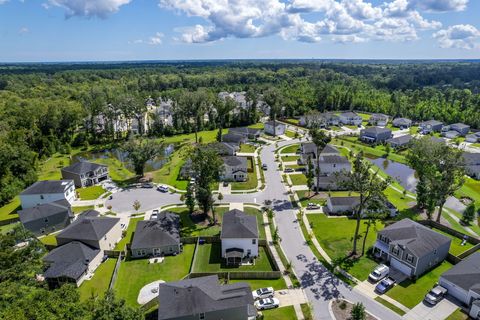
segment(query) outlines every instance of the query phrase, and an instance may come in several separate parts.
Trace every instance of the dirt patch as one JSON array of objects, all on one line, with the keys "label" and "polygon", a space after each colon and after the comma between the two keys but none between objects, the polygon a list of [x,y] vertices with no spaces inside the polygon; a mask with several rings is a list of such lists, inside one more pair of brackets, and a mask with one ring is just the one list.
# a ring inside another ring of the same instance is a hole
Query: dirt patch
[{"label": "dirt patch", "polygon": [[[332,301],[332,310],[334,315],[337,320],[351,320],[351,318],[350,314],[353,307],[353,304],[350,303],[344,300],[334,300],[336,301]],[[366,318],[366,320],[379,320],[367,313]]]},{"label": "dirt patch", "polygon": [[190,214],[190,218],[193,223],[200,225],[208,225],[209,223],[209,216],[200,211],[197,211]]}]

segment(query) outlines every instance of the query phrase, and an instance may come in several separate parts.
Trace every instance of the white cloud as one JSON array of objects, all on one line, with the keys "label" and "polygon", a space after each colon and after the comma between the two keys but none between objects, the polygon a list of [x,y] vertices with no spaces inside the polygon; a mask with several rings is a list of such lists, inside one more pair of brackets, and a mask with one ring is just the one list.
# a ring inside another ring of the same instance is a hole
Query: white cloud
[{"label": "white cloud", "polygon": [[158,45],[162,44],[162,39],[164,36],[164,34],[159,32],[158,32],[153,36],[149,38],[148,44],[153,45]]},{"label": "white cloud", "polygon": [[337,36],[333,36],[331,40],[337,43],[347,44],[348,43],[362,43],[367,41],[367,39],[354,35],[341,35]]},{"label": "white cloud", "polygon": [[0,5],[7,3],[9,0],[0,0]]},{"label": "white cloud", "polygon": [[416,8],[428,11],[437,12],[462,11],[465,10],[469,1],[470,0],[411,0],[411,5],[416,7]]},{"label": "white cloud", "polygon": [[441,30],[433,34],[433,36],[439,43],[440,47],[445,48],[453,48],[468,49],[468,50],[480,48],[480,31],[475,27],[471,25],[466,25],[463,24],[451,26],[446,29]]},{"label": "white cloud", "polygon": [[125,5],[131,2],[131,0],[48,0],[48,4],[45,6],[47,9],[51,6],[55,6],[64,8],[66,12],[66,16],[69,17],[75,16],[90,17],[106,18],[110,14],[117,12],[121,6]]},{"label": "white cloud", "polygon": [[24,34],[29,33],[30,30],[26,27],[23,27],[19,29],[18,33],[20,34]]}]

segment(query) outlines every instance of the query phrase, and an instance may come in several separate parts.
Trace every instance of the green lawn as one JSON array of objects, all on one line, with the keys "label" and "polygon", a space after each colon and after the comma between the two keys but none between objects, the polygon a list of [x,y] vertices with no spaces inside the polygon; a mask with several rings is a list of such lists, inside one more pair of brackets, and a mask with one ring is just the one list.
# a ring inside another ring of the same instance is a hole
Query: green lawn
[{"label": "green lawn", "polygon": [[465,177],[465,182],[463,186],[455,193],[456,198],[468,197],[475,201],[478,209],[479,207],[480,209],[480,181],[478,180],[473,179],[469,177]]},{"label": "green lawn", "polygon": [[17,196],[14,198],[8,203],[0,208],[0,221],[16,218],[18,218],[18,214],[16,212],[21,209],[21,204],[19,196]]},{"label": "green lawn", "polygon": [[291,173],[290,178],[292,182],[292,185],[306,185],[307,183],[307,179],[305,175],[303,174],[292,174]]},{"label": "green lawn", "polygon": [[[69,155],[59,154],[55,154],[42,163],[39,169],[38,176],[38,180],[59,180],[62,178],[60,169],[70,165],[70,160]],[[72,155],[79,152],[78,151],[72,151]]]},{"label": "green lawn", "polygon": [[406,314],[406,312],[389,302],[379,296],[375,298],[375,300],[393,311],[402,316]]},{"label": "green lawn", "polygon": [[88,206],[80,206],[72,207],[72,210],[74,214],[78,214],[83,212],[84,211],[89,210],[93,210],[95,207],[92,205]]},{"label": "green lawn", "polygon": [[422,276],[414,282],[407,280],[397,285],[387,292],[388,296],[396,300],[404,305],[409,308],[412,308],[422,301],[425,295],[438,281],[442,273],[446,271],[452,267],[451,263],[444,261],[443,263],[431,271]]},{"label": "green lawn", "polygon": [[299,157],[301,156],[282,156],[281,159],[284,162],[289,162],[296,161],[301,158]]},{"label": "green lawn", "polygon": [[51,234],[49,235],[47,235],[39,239],[44,245],[48,245],[57,246],[57,243],[56,236]]},{"label": "green lawn", "polygon": [[176,256],[167,256],[162,263],[149,264],[147,259],[143,259],[124,261],[121,263],[116,282],[114,288],[118,297],[125,299],[128,305],[133,306],[138,306],[137,301],[138,293],[142,287],[156,280],[173,281],[180,280],[188,274],[193,259],[194,245],[184,245],[182,253]]},{"label": "green lawn", "polygon": [[266,287],[273,287],[274,290],[278,290],[285,289],[287,288],[286,284],[283,278],[281,277],[278,279],[252,279],[230,280],[229,283],[245,282],[249,283],[253,291],[254,290]]},{"label": "green lawn", "polygon": [[293,144],[289,146],[282,149],[280,153],[281,154],[296,153],[300,146],[300,144]]},{"label": "green lawn", "polygon": [[253,124],[248,126],[249,128],[258,129],[264,129],[264,124],[262,123],[255,123],[257,124]]},{"label": "green lawn", "polygon": [[[355,220],[344,217],[329,218],[322,214],[308,215],[307,216],[315,235],[321,246],[332,259],[343,259],[352,251],[353,236],[356,224]],[[356,260],[347,259],[341,262],[341,267],[352,275],[360,280],[365,280],[377,263],[369,258],[366,255]],[[373,245],[376,240],[376,230],[372,227],[369,232],[366,243],[366,250]],[[358,243],[360,250],[366,228],[363,221],[360,226],[360,230]],[[377,222],[376,229],[380,231],[384,227],[381,222]]]},{"label": "green lawn", "polygon": [[254,145],[248,144],[241,144],[240,147],[240,151],[238,152],[247,153],[254,153],[256,148]]},{"label": "green lawn", "polygon": [[461,308],[458,308],[448,317],[444,320],[467,320],[471,318],[466,314],[463,312]]},{"label": "green lawn", "polygon": [[100,158],[90,161],[108,166],[109,170],[109,175],[112,180],[116,183],[121,186],[125,186],[131,183],[136,182],[136,175],[125,167],[123,163],[119,160],[110,156],[109,158]]},{"label": "green lawn", "polygon": [[292,139],[295,138],[296,134],[294,131],[289,130],[288,129],[285,133],[286,136],[292,138]]},{"label": "green lawn", "polygon": [[254,163],[253,166],[253,170],[252,172],[248,172],[248,177],[247,181],[243,182],[231,182],[231,190],[248,190],[257,188],[258,182],[256,171],[257,171],[257,167]]},{"label": "green lawn", "polygon": [[126,236],[121,239],[116,245],[114,250],[123,250],[126,244],[131,242],[133,239],[133,234],[137,225],[138,221],[144,220],[144,217],[137,217],[135,218],[131,218],[128,225],[126,232]]},{"label": "green lawn", "polygon": [[186,149],[180,149],[175,151],[170,157],[170,161],[161,168],[153,173],[153,181],[159,183],[167,184],[181,190],[186,190],[188,184],[188,180],[178,180],[179,173],[181,168],[185,162],[183,155],[183,151]]},{"label": "green lawn", "polygon": [[93,296],[103,296],[108,289],[110,282],[115,266],[117,260],[113,258],[109,258],[97,268],[92,279],[84,281],[79,288],[81,302],[88,299]]},{"label": "green lawn", "polygon": [[299,123],[299,119],[291,118],[286,119],[287,121],[296,125],[300,124]]},{"label": "green lawn", "polygon": [[262,311],[262,312],[264,316],[263,320],[293,320],[297,319],[294,308],[293,306],[285,306],[287,307],[282,307],[275,309],[266,310]]},{"label": "green lawn", "polygon": [[5,234],[12,230],[18,225],[20,224],[20,222],[17,222],[9,224],[1,226],[0,227],[0,234]]},{"label": "green lawn", "polygon": [[[355,152],[355,153],[359,151],[363,151],[365,156],[374,158],[383,157],[386,153],[385,146],[381,145],[374,147],[363,143],[359,141],[357,137],[344,137],[332,139],[332,144],[343,146],[347,147]],[[391,151],[386,159],[388,159],[405,164],[406,162],[405,156],[403,154],[399,154]]]},{"label": "green lawn", "polygon": [[271,262],[263,247],[259,247],[259,256],[256,260],[255,265],[249,266],[231,267],[225,265],[224,260],[221,255],[221,243],[215,243],[211,244],[198,245],[195,267],[194,265],[193,269],[194,272],[208,272],[231,271],[272,271],[273,269]]},{"label": "green lawn", "polygon": [[99,186],[92,186],[83,188],[79,188],[75,190],[77,191],[80,200],[93,200],[98,199],[104,192],[105,194],[105,189],[102,188],[104,187],[97,185]]},{"label": "green lawn", "polygon": [[442,231],[434,228],[432,229],[439,233],[440,233],[452,239],[452,240],[449,252],[453,255],[457,256],[460,254],[473,247],[473,245],[467,242],[466,244],[462,246],[461,244],[463,240],[459,238]]},{"label": "green lawn", "polygon": [[303,207],[307,207],[308,203],[313,203],[321,205],[326,205],[326,199],[329,195],[333,197],[339,197],[352,196],[359,195],[355,192],[347,191],[339,191],[321,192],[317,194],[313,191],[310,192],[306,190],[302,190],[296,192],[298,196]]},{"label": "green lawn", "polygon": [[[190,143],[195,142],[195,136],[194,132],[189,134],[183,134],[166,137],[162,138],[163,142],[167,144],[176,143]],[[201,139],[202,143],[208,143],[216,141],[217,139],[218,130],[211,130],[209,131],[202,131],[198,132],[198,137],[199,141]],[[222,133],[225,134],[228,132],[228,129],[223,129]]]}]

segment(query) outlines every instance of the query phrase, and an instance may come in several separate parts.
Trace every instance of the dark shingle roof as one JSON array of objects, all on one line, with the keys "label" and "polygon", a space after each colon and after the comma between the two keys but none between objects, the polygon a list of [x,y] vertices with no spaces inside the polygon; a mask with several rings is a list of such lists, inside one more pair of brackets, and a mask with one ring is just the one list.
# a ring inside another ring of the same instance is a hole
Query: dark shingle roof
[{"label": "dark shingle roof", "polygon": [[86,161],[80,161],[69,166],[62,168],[62,171],[70,172],[72,173],[79,174],[83,174],[99,169],[97,168],[107,167],[107,166],[90,162]]},{"label": "dark shingle roof", "polygon": [[240,166],[247,167],[247,158],[245,157],[229,156],[225,156],[227,157],[222,157],[224,164],[230,166]]},{"label": "dark shingle roof", "polygon": [[467,291],[471,289],[478,288],[480,285],[480,252],[476,252],[450,269],[443,273],[441,277],[450,282],[463,289]]},{"label": "dark shingle roof", "polygon": [[188,279],[176,282],[162,283],[159,286],[159,301],[158,318],[159,320],[180,318],[197,315],[201,313],[206,313],[243,307],[247,308],[249,315],[254,316],[256,313],[253,304],[253,298],[250,286],[246,283],[239,283],[224,285],[219,285],[219,280],[217,275]]},{"label": "dark shingle roof", "polygon": [[406,248],[416,256],[421,257],[433,251],[443,244],[452,242],[450,238],[418,223],[406,218],[391,225],[378,232],[391,240],[391,244],[395,245],[396,244]]},{"label": "dark shingle roof", "polygon": [[56,201],[50,203],[44,204],[29,208],[18,211],[19,217],[22,223],[26,223],[32,221],[49,217],[59,214],[63,213],[68,214],[70,207],[70,203],[63,199]]},{"label": "dark shingle roof", "polygon": [[[306,142],[308,143],[303,143],[301,144],[302,148],[304,154],[312,153],[316,154],[316,148],[317,150],[315,143],[311,142]],[[326,145],[324,149],[323,149],[321,153],[322,155],[333,154],[339,154],[339,151],[334,147],[330,145]]]},{"label": "dark shingle roof", "polygon": [[77,240],[87,240],[85,241],[91,240],[98,241],[108,233],[120,220],[119,218],[101,217],[93,217],[87,216],[85,217],[79,217],[75,222],[70,225],[57,235],[57,238],[63,238]]},{"label": "dark shingle roof", "polygon": [[443,123],[439,121],[435,120],[427,120],[429,121],[425,121],[421,124],[426,125],[435,126],[439,125],[443,125]]},{"label": "dark shingle roof", "polygon": [[338,155],[321,155],[319,161],[320,159],[320,164],[324,163],[325,164],[345,164],[349,163],[349,160],[345,157]]},{"label": "dark shingle roof", "polygon": [[341,116],[349,118],[357,118],[360,116],[357,113],[353,112],[343,112],[341,115]]},{"label": "dark shingle roof", "polygon": [[[285,124],[278,121],[276,121],[275,124],[277,126],[286,126]],[[269,121],[264,124],[267,125],[273,126],[274,124],[274,122],[273,121]]]},{"label": "dark shingle roof", "polygon": [[410,135],[402,135],[404,136],[400,136],[393,138],[387,140],[388,143],[404,144],[408,144],[414,138]]},{"label": "dark shingle roof", "polygon": [[169,212],[161,212],[157,220],[148,220],[138,221],[131,246],[131,249],[155,248],[170,245],[177,245],[180,243],[179,220],[179,215]]},{"label": "dark shingle roof", "polygon": [[410,125],[412,122],[413,121],[407,118],[397,118],[395,119],[394,119],[392,123],[397,126],[404,125]]},{"label": "dark shingle roof", "polygon": [[480,153],[472,153],[464,152],[463,155],[464,163],[467,165],[480,165]]},{"label": "dark shingle roof", "polygon": [[261,130],[261,129],[250,128],[246,127],[238,127],[234,128],[230,128],[229,131],[230,132],[236,133],[244,135],[256,135],[260,134]]},{"label": "dark shingle roof", "polygon": [[73,184],[73,180],[46,180],[42,181],[38,181],[33,184],[24,190],[20,195],[37,194],[48,194],[63,193],[65,190],[67,185]]},{"label": "dark shingle roof", "polygon": [[387,128],[377,127],[369,127],[367,128],[362,130],[362,134],[370,134],[377,135],[383,133],[387,133],[385,132],[391,133],[391,129]]},{"label": "dark shingle roof", "polygon": [[378,113],[376,114],[372,114],[369,120],[375,121],[384,120],[388,120],[388,116],[384,114],[380,114]]},{"label": "dark shingle roof", "polygon": [[48,262],[50,265],[44,274],[45,278],[51,278],[66,277],[78,280],[87,269],[89,263],[99,254],[100,250],[92,248],[78,241],[73,241],[52,250],[48,255],[44,257],[44,261]]},{"label": "dark shingle roof", "polygon": [[214,143],[207,144],[206,147],[214,150],[220,155],[231,154],[235,154],[235,152],[239,149],[238,144],[234,143],[224,142],[218,142]]},{"label": "dark shingle roof", "polygon": [[353,207],[359,204],[360,202],[360,198],[357,196],[348,196],[344,197],[331,197],[329,198],[332,205],[339,205],[341,206],[348,205]]},{"label": "dark shingle roof", "polygon": [[453,130],[453,128],[461,130],[464,129],[470,128],[471,127],[463,123],[456,123],[451,125],[450,124],[450,128],[452,128]]},{"label": "dark shingle roof", "polygon": [[221,234],[221,238],[258,238],[258,229],[256,216],[252,215],[247,215],[242,210],[234,209],[224,214],[223,218]]},{"label": "dark shingle roof", "polygon": [[234,142],[239,143],[246,140],[246,138],[244,135],[231,132],[233,133],[229,133],[222,135],[222,141],[229,142]]}]

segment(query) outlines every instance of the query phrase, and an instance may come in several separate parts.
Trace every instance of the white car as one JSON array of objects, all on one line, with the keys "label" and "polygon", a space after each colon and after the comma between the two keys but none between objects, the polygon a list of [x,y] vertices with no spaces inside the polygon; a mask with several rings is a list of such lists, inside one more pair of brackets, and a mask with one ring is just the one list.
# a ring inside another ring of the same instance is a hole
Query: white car
[{"label": "white car", "polygon": [[311,210],[320,209],[320,206],[318,204],[314,203],[308,203],[307,208],[307,210]]},{"label": "white car", "polygon": [[372,282],[377,282],[388,276],[389,272],[389,267],[383,264],[380,264],[370,273],[369,278]]},{"label": "white car", "polygon": [[262,299],[255,302],[255,307],[259,310],[263,310],[277,308],[279,307],[279,300],[275,298],[265,298],[267,299]]},{"label": "white car", "polygon": [[431,305],[435,305],[444,298],[448,291],[447,289],[441,286],[437,285],[426,294],[424,301],[425,301]]},{"label": "white car", "polygon": [[151,216],[150,215],[150,220],[156,220],[158,219],[159,211],[160,210],[153,210]]},{"label": "white car", "polygon": [[162,185],[158,187],[157,190],[161,192],[167,193],[169,190],[170,189],[166,186]]},{"label": "white car", "polygon": [[273,298],[274,296],[274,290],[272,287],[269,287],[265,288],[261,288],[254,291],[252,291],[252,293],[254,300],[262,299],[267,298]]}]

